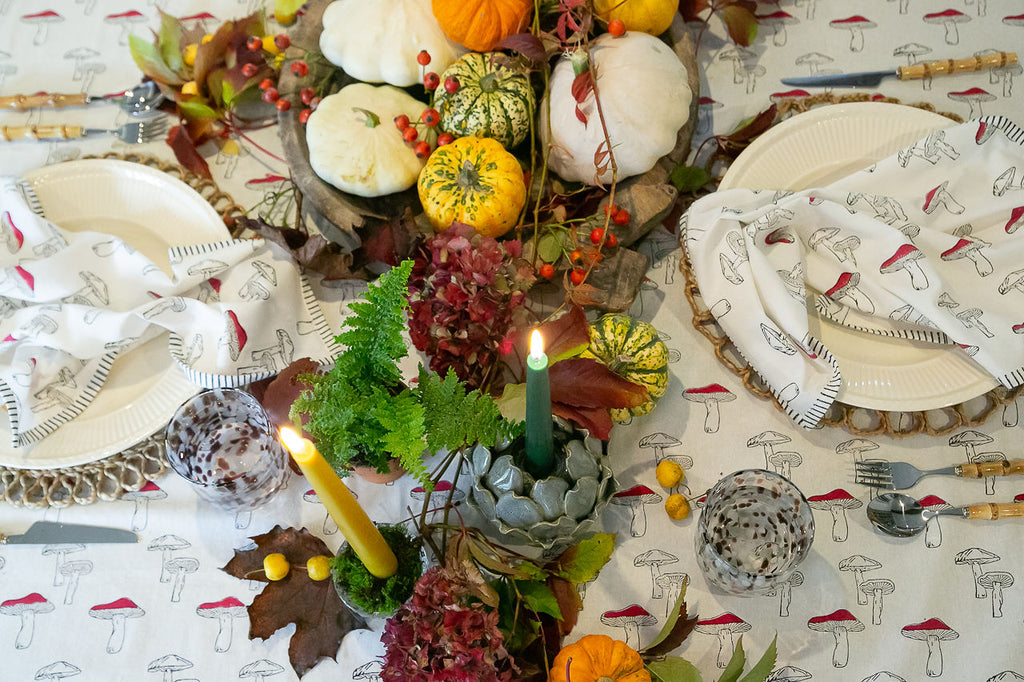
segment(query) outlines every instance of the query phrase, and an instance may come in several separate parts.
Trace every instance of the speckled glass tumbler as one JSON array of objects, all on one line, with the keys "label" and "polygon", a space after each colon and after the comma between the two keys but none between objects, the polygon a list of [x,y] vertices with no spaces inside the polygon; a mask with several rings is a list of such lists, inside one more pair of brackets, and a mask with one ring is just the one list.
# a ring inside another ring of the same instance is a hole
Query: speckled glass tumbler
[{"label": "speckled glass tumbler", "polygon": [[192,484],[201,498],[227,511],[247,511],[262,506],[282,485],[285,478],[287,456],[263,407],[251,394],[235,389],[210,389],[200,393],[179,407],[166,429],[165,445],[167,457],[172,468]]},{"label": "speckled glass tumbler", "polygon": [[710,585],[732,595],[760,595],[776,590],[793,577],[797,567],[810,550],[814,535],[814,521],[812,511],[802,493],[786,478],[776,473],[759,469],[737,471],[721,479],[709,492],[698,522],[695,543],[697,562]]}]

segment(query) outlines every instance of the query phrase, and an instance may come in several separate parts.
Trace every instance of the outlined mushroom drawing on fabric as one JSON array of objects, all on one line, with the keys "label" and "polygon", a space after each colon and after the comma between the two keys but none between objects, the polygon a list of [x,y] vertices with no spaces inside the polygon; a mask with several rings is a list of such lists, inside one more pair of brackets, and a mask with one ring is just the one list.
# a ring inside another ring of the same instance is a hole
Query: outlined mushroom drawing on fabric
[{"label": "outlined mushroom drawing on fabric", "polygon": [[204,618],[217,620],[218,629],[214,644],[214,650],[219,653],[227,652],[231,646],[233,629],[232,620],[236,618],[248,618],[246,607],[241,601],[234,597],[229,596],[219,601],[200,604],[196,609],[196,614]]},{"label": "outlined mushroom drawing on fabric", "polygon": [[751,624],[731,612],[727,612],[710,619],[698,620],[694,627],[696,632],[717,637],[719,645],[716,662],[717,668],[726,668],[734,650],[734,635],[746,632],[751,629]]},{"label": "outlined mushroom drawing on fabric", "polygon": [[851,495],[845,490],[840,488],[821,495],[811,496],[807,498],[809,506],[813,509],[830,512],[833,520],[832,531],[832,539],[836,542],[843,542],[847,540],[849,529],[847,510],[857,509],[863,506],[862,502]]},{"label": "outlined mushroom drawing on fabric", "polygon": [[849,633],[856,633],[865,630],[864,624],[845,609],[839,609],[831,613],[813,617],[808,620],[808,628],[814,631],[832,634],[834,639],[834,646],[832,660],[832,665],[837,668],[845,668],[849,661],[850,650]]},{"label": "outlined mushroom drawing on fabric", "polygon": [[951,628],[939,618],[930,618],[922,622],[909,624],[901,628],[901,634],[908,639],[923,641],[927,646],[927,657],[925,665],[925,672],[928,677],[936,677],[941,676],[943,669],[943,661],[942,642],[954,640],[959,637],[959,633]]},{"label": "outlined mushroom drawing on fabric", "polygon": [[89,616],[96,619],[110,621],[111,633],[107,641],[105,650],[109,654],[116,654],[122,650],[126,636],[126,620],[145,616],[145,611],[129,598],[123,597],[112,602],[95,605],[89,609]]},{"label": "outlined mushroom drawing on fabric", "polygon": [[51,613],[54,609],[54,604],[38,593],[32,593],[20,598],[7,600],[0,603],[0,615],[17,616],[20,620],[20,626],[15,639],[15,649],[27,649],[33,641],[35,629],[35,618],[37,614]]}]

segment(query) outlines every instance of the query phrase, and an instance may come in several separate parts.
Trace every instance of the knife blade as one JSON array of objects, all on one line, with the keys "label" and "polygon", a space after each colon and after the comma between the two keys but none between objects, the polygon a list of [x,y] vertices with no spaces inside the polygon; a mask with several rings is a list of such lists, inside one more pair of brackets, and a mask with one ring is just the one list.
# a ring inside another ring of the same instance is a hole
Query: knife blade
[{"label": "knife blade", "polygon": [[894,77],[900,80],[915,80],[937,76],[971,72],[992,68],[1003,68],[1017,63],[1017,54],[1010,52],[999,52],[965,59],[934,61],[888,70],[839,74],[826,74],[804,77],[784,78],[780,81],[785,85],[796,87],[876,87],[883,79]]},{"label": "knife blade", "polygon": [[122,529],[87,525],[58,523],[45,521],[37,521],[31,525],[25,533],[18,535],[7,535],[0,533],[0,545],[17,544],[63,544],[67,543],[84,544],[113,543],[137,543],[139,539],[138,535],[131,531]]}]

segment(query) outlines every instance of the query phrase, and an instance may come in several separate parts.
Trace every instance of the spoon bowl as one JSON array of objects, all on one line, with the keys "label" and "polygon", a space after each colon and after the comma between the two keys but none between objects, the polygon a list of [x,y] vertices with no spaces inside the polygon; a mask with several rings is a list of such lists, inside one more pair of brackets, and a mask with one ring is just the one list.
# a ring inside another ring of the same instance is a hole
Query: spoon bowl
[{"label": "spoon bowl", "polygon": [[107,101],[115,103],[131,116],[139,117],[148,115],[156,109],[164,100],[164,96],[154,81],[145,81],[118,95],[114,95],[103,98]]},{"label": "spoon bowl", "polygon": [[929,520],[940,515],[949,515],[966,516],[963,509],[955,508],[933,511],[925,508],[912,497],[897,493],[885,493],[877,496],[868,503],[867,510],[868,519],[880,531],[891,536],[908,538],[916,536],[924,530]]}]

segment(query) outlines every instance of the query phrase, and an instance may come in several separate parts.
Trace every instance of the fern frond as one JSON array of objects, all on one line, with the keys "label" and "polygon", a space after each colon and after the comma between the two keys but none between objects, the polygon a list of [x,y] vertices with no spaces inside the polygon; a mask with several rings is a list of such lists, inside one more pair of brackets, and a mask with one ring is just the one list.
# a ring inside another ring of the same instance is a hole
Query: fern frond
[{"label": "fern frond", "polygon": [[475,443],[491,447],[502,439],[508,427],[493,399],[477,390],[467,392],[465,386],[450,369],[443,380],[435,373],[428,370],[421,365],[416,391],[424,409],[428,451],[435,452],[444,449],[454,451]]}]

